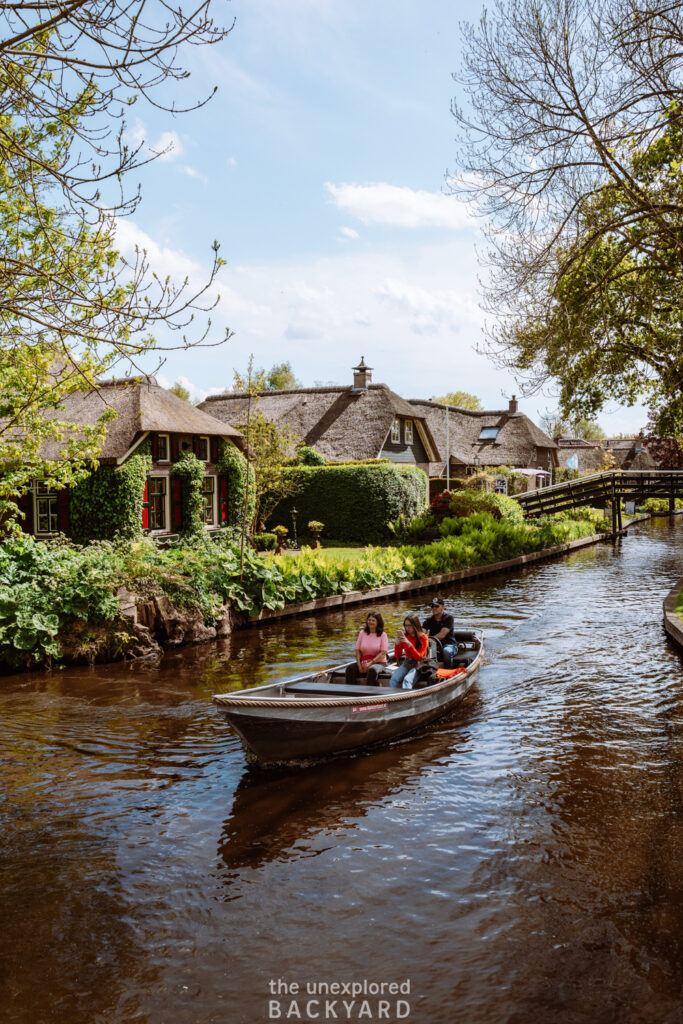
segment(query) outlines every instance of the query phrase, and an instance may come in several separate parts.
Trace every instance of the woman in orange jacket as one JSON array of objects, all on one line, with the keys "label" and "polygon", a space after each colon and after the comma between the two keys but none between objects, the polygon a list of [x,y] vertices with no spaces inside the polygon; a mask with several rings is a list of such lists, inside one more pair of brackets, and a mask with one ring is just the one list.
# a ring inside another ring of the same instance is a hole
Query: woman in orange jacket
[{"label": "woman in orange jacket", "polygon": [[389,687],[412,689],[418,664],[422,659],[426,657],[429,649],[429,642],[427,634],[423,630],[419,618],[414,615],[409,615],[404,619],[403,629],[398,635],[394,653],[397,661],[405,655],[405,662],[395,669],[390,679]]}]

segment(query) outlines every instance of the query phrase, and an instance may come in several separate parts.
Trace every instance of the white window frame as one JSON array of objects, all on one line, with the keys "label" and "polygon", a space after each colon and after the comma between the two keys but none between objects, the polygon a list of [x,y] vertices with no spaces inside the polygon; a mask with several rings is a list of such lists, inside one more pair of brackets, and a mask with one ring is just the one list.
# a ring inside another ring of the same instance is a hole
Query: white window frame
[{"label": "white window frame", "polygon": [[169,463],[171,461],[170,448],[170,435],[166,433],[157,433],[157,452],[158,454],[158,443],[161,438],[166,438],[166,457],[162,458],[157,454],[157,462],[165,463]]},{"label": "white window frame", "polygon": [[414,440],[413,419],[405,419],[404,422],[404,442],[407,444],[412,444]]},{"label": "white window frame", "polygon": [[398,417],[393,420],[391,430],[391,443],[401,444],[401,425],[400,420]]},{"label": "white window frame", "polygon": [[[158,534],[170,532],[171,516],[171,485],[171,477],[165,474],[148,474],[148,508],[149,532]],[[155,479],[160,479],[165,481],[165,491],[164,514],[166,525],[162,527],[152,527],[152,495],[150,483]]]},{"label": "white window frame", "polygon": [[210,524],[206,521],[204,511],[205,507],[204,502],[204,491],[202,486],[202,491],[203,509],[202,513],[203,519],[203,523],[205,527],[216,527],[218,523],[217,505],[218,479],[217,475],[213,474],[205,474],[203,482],[209,479],[213,480],[212,505],[212,510],[213,520]]},{"label": "white window frame", "polygon": [[[198,438],[198,442],[197,449],[198,454],[197,456],[199,460],[205,463],[210,462],[211,458],[211,453],[210,440],[209,436],[200,435]],[[202,441],[206,441],[206,458],[203,459],[199,453],[200,445]]]},{"label": "white window frame", "polygon": [[[46,490],[42,493],[39,493],[39,488],[45,481],[36,478],[33,483],[33,521],[34,535],[43,537],[47,536],[51,536],[59,532],[59,519],[58,492]],[[38,502],[41,500],[48,500],[48,513],[47,511],[49,529],[46,531],[39,530],[39,523]],[[54,517],[54,529],[52,529],[52,514],[49,507],[54,503],[55,508]]]},{"label": "white window frame", "polygon": [[481,427],[479,436],[477,440],[492,441],[498,440],[497,439],[500,428],[493,426],[488,427]]}]

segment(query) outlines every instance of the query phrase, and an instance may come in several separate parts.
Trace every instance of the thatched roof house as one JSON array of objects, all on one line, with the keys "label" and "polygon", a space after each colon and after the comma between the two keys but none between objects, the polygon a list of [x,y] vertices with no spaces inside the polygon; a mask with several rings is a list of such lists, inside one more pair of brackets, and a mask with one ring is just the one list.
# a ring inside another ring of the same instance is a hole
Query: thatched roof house
[{"label": "thatched roof house", "polygon": [[[83,513],[83,485],[77,494],[68,488],[54,490],[38,478],[20,501],[24,530],[39,537],[48,537],[58,532],[69,534],[80,540],[111,537],[131,527],[130,514],[124,524],[116,510],[127,503],[120,500],[121,488],[125,486],[125,466],[135,454],[145,449],[151,456],[151,469],[136,487],[132,517],[144,531],[157,535],[166,535],[184,529],[180,479],[173,476],[173,467],[184,451],[191,451],[204,466],[202,486],[202,516],[205,527],[210,531],[229,525],[229,478],[219,469],[222,444],[242,446],[242,436],[232,426],[214,418],[159,386],[154,378],[126,379],[102,381],[95,390],[87,392],[76,392],[65,399],[62,409],[50,413],[54,418],[75,424],[92,425],[109,408],[118,414],[106,424],[106,437],[98,460],[101,465],[89,478],[93,488],[89,517]],[[66,442],[49,441],[40,449],[44,458],[58,460],[64,451]]]},{"label": "thatched roof house", "polygon": [[555,438],[558,447],[558,465],[563,468],[578,470],[581,475],[601,472],[605,459],[605,450],[599,441],[589,441],[584,439],[559,436]]},{"label": "thatched roof house", "polygon": [[450,462],[451,476],[464,477],[479,466],[507,466],[528,470],[531,479],[535,470],[539,477],[549,474],[557,464],[557,444],[518,409],[517,400],[513,397],[506,411],[480,411],[446,406],[440,403],[418,399],[409,400],[416,414],[424,416],[437,447],[439,456],[430,466],[430,477],[445,477],[447,457]]},{"label": "thatched roof house", "polygon": [[625,470],[648,470],[658,468],[658,464],[648,450],[640,436],[635,438],[609,439],[602,442],[605,449],[612,454],[615,460],[615,468]]},{"label": "thatched roof house", "polygon": [[[429,465],[439,457],[425,415],[384,385],[371,383],[371,370],[362,360],[354,369],[353,383],[346,385],[259,392],[255,406],[264,416],[278,425],[288,427],[307,445],[313,447],[332,461],[358,460],[382,457],[398,463],[417,465],[427,472]],[[208,397],[198,408],[226,424],[238,424],[244,422],[247,412],[248,396],[243,393],[226,393]]]}]

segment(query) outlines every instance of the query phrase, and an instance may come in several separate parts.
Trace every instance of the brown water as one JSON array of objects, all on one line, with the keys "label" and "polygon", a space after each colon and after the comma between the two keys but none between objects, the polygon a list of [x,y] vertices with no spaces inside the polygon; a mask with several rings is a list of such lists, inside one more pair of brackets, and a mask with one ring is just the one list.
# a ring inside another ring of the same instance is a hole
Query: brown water
[{"label": "brown water", "polygon": [[[430,730],[387,748],[310,767],[265,772],[248,766],[240,746],[209,701],[212,692],[347,654],[366,609],[283,624],[233,637],[231,642],[169,654],[160,664],[75,670],[0,679],[1,806],[0,1021],[9,1022],[197,1024],[268,1021],[279,1007],[283,1020],[379,1020],[376,995],[330,1010],[268,993],[269,982],[410,982],[410,996],[391,995],[388,1020],[422,1024],[683,1022],[683,662],[663,633],[660,601],[682,572],[681,529],[662,521],[638,528],[616,550],[606,543],[526,572],[453,590],[448,602],[461,624],[482,627],[487,635],[487,663],[464,706]],[[382,606],[391,631],[406,611],[427,606],[413,601]]]}]

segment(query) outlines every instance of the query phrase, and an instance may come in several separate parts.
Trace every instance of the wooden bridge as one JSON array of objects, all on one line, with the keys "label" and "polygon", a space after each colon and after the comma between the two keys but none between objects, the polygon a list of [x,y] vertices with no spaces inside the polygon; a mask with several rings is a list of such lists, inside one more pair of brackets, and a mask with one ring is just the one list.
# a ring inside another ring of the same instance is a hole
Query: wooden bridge
[{"label": "wooden bridge", "polygon": [[514,496],[523,508],[525,516],[549,514],[580,506],[603,507],[610,506],[612,511],[612,531],[616,534],[622,527],[620,502],[625,501],[641,502],[649,497],[668,499],[670,513],[674,511],[675,498],[683,498],[683,471],[665,470],[625,471],[613,470],[522,493]]}]

